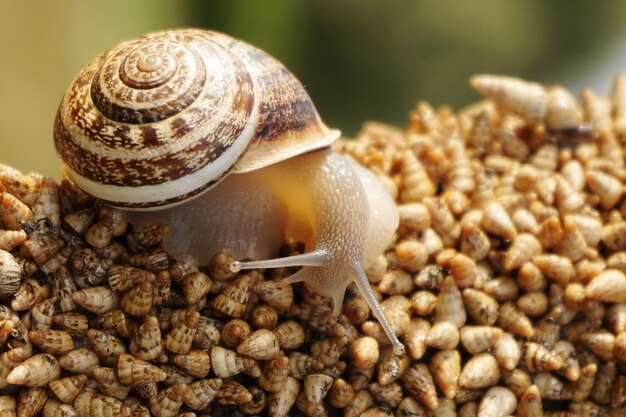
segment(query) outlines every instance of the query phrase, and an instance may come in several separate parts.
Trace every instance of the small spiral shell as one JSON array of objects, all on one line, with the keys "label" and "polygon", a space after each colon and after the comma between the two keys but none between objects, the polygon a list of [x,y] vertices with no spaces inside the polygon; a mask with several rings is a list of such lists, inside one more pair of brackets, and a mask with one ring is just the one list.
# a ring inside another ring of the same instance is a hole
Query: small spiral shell
[{"label": "small spiral shell", "polygon": [[115,206],[140,209],[155,208],[176,204],[209,188],[230,172],[246,172],[328,145],[338,137],[339,132],[330,130],[323,124],[302,85],[277,61],[258,49],[219,33],[190,29],[156,33],[125,42],[93,59],[77,76],[64,96],[58,111],[54,131],[55,145],[67,175],[84,191]]}]

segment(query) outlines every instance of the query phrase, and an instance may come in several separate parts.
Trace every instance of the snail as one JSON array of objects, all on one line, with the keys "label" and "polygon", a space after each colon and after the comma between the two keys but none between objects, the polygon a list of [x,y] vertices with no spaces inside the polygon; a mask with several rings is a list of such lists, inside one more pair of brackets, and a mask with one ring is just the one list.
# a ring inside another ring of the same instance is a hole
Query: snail
[{"label": "snail", "polygon": [[[82,190],[107,204],[124,210],[130,224],[169,223],[171,231],[162,244],[173,257],[205,266],[214,253],[227,248],[237,259],[253,259],[233,262],[232,270],[301,266],[299,271],[284,280],[289,283],[302,282],[313,292],[332,298],[335,314],[339,314],[346,287],[354,281],[398,352],[404,349],[381,310],[364,271],[387,246],[398,224],[397,206],[381,182],[369,171],[328,147],[341,133],[324,125],[303,86],[281,63],[255,47],[216,32],[190,29],[155,33],[127,41],[93,59],[79,72],[62,99],[55,122],[54,141],[64,174]],[[272,259],[286,236],[305,243],[305,254]]]}]

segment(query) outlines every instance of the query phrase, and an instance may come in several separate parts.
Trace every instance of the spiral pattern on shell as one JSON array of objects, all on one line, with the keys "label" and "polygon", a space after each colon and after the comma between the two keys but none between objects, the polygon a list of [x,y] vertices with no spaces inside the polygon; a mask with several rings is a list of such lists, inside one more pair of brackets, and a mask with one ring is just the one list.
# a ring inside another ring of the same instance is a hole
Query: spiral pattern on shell
[{"label": "spiral pattern on shell", "polygon": [[340,133],[328,129],[321,121],[310,99],[297,79],[277,61],[262,51],[222,34],[200,30],[179,30],[156,33],[125,42],[97,57],[81,70],[66,93],[58,110],[54,134],[56,148],[66,174],[84,191],[114,206],[141,209],[158,208],[178,203],[209,188],[230,172],[245,172],[268,165],[301,153],[328,146]]}]

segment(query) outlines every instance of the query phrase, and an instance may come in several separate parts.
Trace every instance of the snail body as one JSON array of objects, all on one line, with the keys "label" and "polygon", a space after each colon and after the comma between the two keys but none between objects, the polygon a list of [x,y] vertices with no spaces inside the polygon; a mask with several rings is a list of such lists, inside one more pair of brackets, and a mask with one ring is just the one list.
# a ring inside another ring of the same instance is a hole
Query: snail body
[{"label": "snail body", "polygon": [[[328,147],[340,134],[324,126],[304,88],[280,63],[256,48],[218,33],[198,30],[183,30],[157,33],[123,43],[93,60],[79,74],[62,100],[55,126],[55,145],[66,175],[84,191],[110,205],[128,210],[127,217],[132,224],[168,223],[172,231],[163,244],[171,256],[204,265],[218,250],[229,250],[239,259],[255,259],[249,262],[235,262],[233,269],[303,266],[286,282],[303,282],[310,290],[333,299],[335,312],[339,313],[346,287],[354,280],[398,351],[402,349],[373,294],[364,269],[385,249],[399,221],[394,201],[373,174]],[[271,259],[286,236],[305,243],[305,254]]]}]

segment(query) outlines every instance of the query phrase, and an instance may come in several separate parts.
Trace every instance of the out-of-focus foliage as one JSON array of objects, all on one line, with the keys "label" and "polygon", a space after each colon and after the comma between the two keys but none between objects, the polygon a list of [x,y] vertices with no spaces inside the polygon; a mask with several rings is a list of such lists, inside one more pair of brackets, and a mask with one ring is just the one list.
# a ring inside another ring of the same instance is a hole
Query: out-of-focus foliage
[{"label": "out-of-focus foliage", "polygon": [[[374,119],[403,126],[408,112],[418,100],[427,100],[435,105],[448,104],[458,108],[478,98],[467,85],[468,76],[478,72],[504,73],[546,82],[556,81],[580,88],[608,47],[626,34],[626,3],[616,0],[597,2],[547,1],[455,0],[424,1],[414,0],[223,0],[217,1],[195,0],[110,0],[96,3],[76,0],[59,2],[5,2],[0,27],[0,57],[0,160],[27,171],[36,170],[54,175],[58,172],[51,139],[52,125],[57,104],[72,77],[89,58],[120,41],[149,31],[188,26],[211,28],[248,41],[275,56],[296,74],[306,87],[326,123],[353,135],[364,120]],[[611,73],[625,69],[616,67]]]}]

